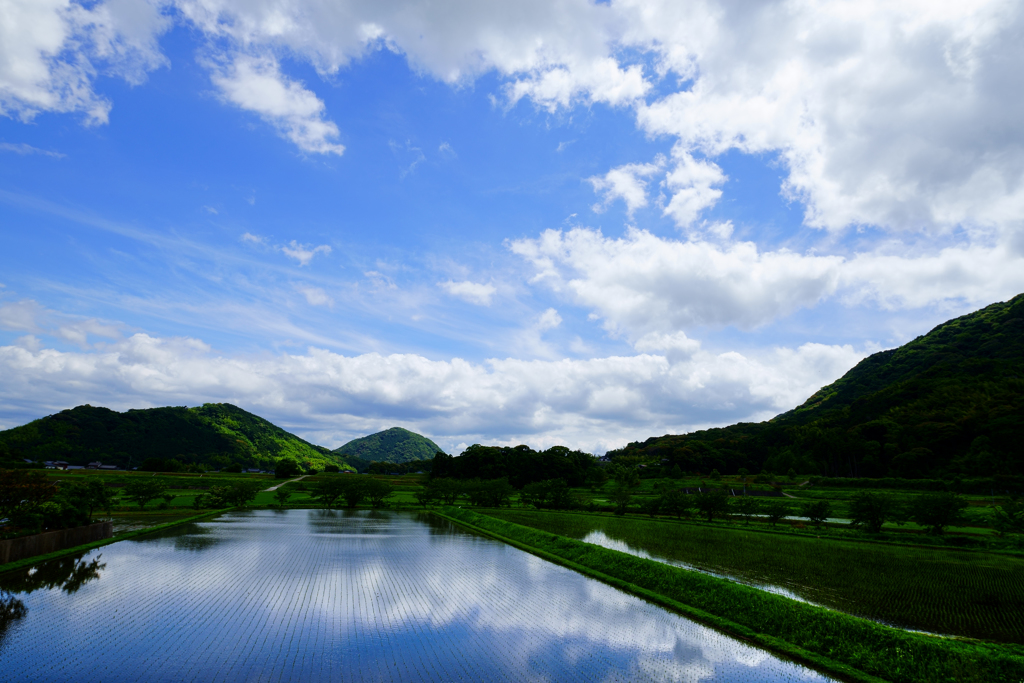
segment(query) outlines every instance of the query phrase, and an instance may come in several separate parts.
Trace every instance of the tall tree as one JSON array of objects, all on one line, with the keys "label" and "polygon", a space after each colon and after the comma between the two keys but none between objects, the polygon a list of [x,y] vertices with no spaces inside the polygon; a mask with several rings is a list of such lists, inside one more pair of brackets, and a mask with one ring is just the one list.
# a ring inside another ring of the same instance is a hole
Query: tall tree
[{"label": "tall tree", "polygon": [[123,496],[140,506],[140,510],[144,510],[147,503],[163,495],[168,488],[163,482],[155,478],[149,477],[143,478],[134,478],[127,483],[123,489]]}]

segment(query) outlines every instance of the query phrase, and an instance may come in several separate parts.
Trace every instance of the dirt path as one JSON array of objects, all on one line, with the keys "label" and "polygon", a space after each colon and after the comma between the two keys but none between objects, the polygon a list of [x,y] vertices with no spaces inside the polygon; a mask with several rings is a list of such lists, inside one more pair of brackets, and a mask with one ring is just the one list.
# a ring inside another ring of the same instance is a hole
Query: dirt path
[{"label": "dirt path", "polygon": [[303,475],[294,479],[286,481],[276,485],[264,490],[266,492],[271,492],[276,490],[280,487],[288,483],[300,480],[310,475]]}]

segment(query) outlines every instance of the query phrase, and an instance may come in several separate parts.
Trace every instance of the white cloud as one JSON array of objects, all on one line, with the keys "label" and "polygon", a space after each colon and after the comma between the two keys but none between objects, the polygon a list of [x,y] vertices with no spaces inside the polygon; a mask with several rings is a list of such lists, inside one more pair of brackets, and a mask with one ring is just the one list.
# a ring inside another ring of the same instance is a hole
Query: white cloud
[{"label": "white cloud", "polygon": [[226,101],[257,114],[303,151],[321,154],[343,154],[344,146],[336,142],[340,132],[335,123],[324,119],[325,105],[312,91],[281,73],[277,60],[272,55],[254,56],[237,53],[228,64],[213,67],[211,78]]},{"label": "white cloud", "polygon": [[984,305],[1011,297],[1024,290],[1024,255],[1007,243],[991,246],[965,245],[922,251],[897,242],[846,258],[834,255],[799,254],[785,249],[766,251],[749,242],[714,243],[700,240],[682,241],[659,237],[643,230],[630,229],[623,238],[609,238],[590,228],[577,228],[567,232],[548,230],[536,238],[508,242],[509,249],[527,260],[537,271],[531,281],[545,286],[592,311],[592,318],[603,319],[605,328],[636,340],[638,350],[669,348],[655,345],[667,334],[706,325],[751,329],[833,297],[851,306],[871,301],[889,310],[938,306]]},{"label": "white cloud", "polygon": [[23,300],[22,301],[0,305],[0,329],[12,331],[39,332],[43,329],[40,320],[47,315],[47,311],[34,300]]},{"label": "white cloud", "polygon": [[642,3],[628,2],[620,6],[633,19],[626,41],[661,54],[661,69],[693,79],[691,87],[639,107],[639,122],[646,132],[676,136],[684,148],[715,156],[731,148],[750,153],[778,153],[789,171],[784,189],[807,203],[807,224],[832,229],[865,223],[899,229],[947,229],[958,224],[1004,225],[1024,208],[1024,130],[1018,125],[1024,98],[1016,84],[1024,49],[1018,38],[1024,17],[1020,3],[999,0],[963,3],[855,1],[827,3]]},{"label": "white cloud", "polygon": [[[114,324],[100,321],[94,318],[87,319],[77,316],[71,316],[45,308],[31,299],[0,305],[0,329],[19,332],[28,332],[36,334],[48,334],[82,346],[87,346],[90,335],[113,339],[121,338],[120,328]],[[34,334],[20,338],[30,345],[34,344]]]},{"label": "white cloud", "polygon": [[542,330],[553,329],[558,327],[562,323],[562,319],[555,308],[547,308],[539,317],[537,321],[537,327]]},{"label": "white cloud", "polygon": [[841,279],[847,303],[854,304],[866,301],[872,301],[889,310],[921,307],[953,301],[961,301],[971,305],[985,304],[1010,298],[1024,290],[1024,254],[1006,245],[989,246],[970,245],[949,247],[923,254],[895,254],[880,250],[874,253],[859,254],[843,265]]},{"label": "white cloud", "polygon": [[156,4],[141,0],[113,0],[88,6],[67,0],[9,0],[0,7],[0,113],[29,121],[41,112],[82,112],[89,124],[106,124],[111,104],[92,90],[92,82],[100,72],[116,75],[135,85],[144,81],[146,73],[166,63],[157,46],[156,39],[169,25]]},{"label": "white cloud", "polygon": [[634,344],[634,348],[641,352],[661,352],[672,360],[685,359],[690,358],[699,351],[701,346],[700,342],[689,338],[684,332],[665,333],[651,332],[638,339]]},{"label": "white cloud", "polygon": [[603,202],[594,205],[592,209],[599,213],[603,211],[616,199],[622,199],[626,205],[628,214],[632,216],[636,209],[644,207],[648,204],[646,179],[662,170],[665,163],[664,157],[660,156],[653,163],[641,164],[627,164],[613,168],[603,176],[595,176],[587,179],[593,186],[595,191],[603,195]]},{"label": "white cloud", "polygon": [[[20,397],[33,396],[33,409],[50,412],[86,402],[120,409],[153,405],[195,404],[207,401],[230,401],[284,425],[297,425],[339,442],[366,424],[398,423],[430,434],[447,446],[478,441],[548,445],[559,442],[588,449],[606,449],[652,433],[676,432],[743,419],[763,419],[798,404],[823,384],[835,379],[863,356],[850,348],[809,344],[793,349],[774,349],[756,356],[698,351],[685,358],[651,354],[583,360],[492,360],[479,365],[459,359],[433,360],[412,354],[344,356],[314,347],[304,353],[254,358],[221,356],[196,339],[163,339],[137,334],[94,351],[68,352],[19,346],[0,347],[0,403],[24,405]],[[25,421],[42,415],[23,415]]]},{"label": "white cloud", "polygon": [[450,281],[438,283],[439,286],[453,296],[458,297],[470,303],[485,306],[489,306],[496,291],[496,287],[492,284],[486,283],[476,283],[469,281],[456,282],[449,280]]},{"label": "white cloud", "polygon": [[253,244],[263,244],[267,241],[264,237],[245,232],[241,237],[242,240]]},{"label": "white cloud", "polygon": [[420,148],[413,145],[410,140],[402,145],[392,140],[388,143],[392,152],[399,161],[401,165],[400,177],[403,178],[412,173],[419,164],[427,159]]},{"label": "white cloud", "polygon": [[563,57],[564,65],[547,65],[537,72],[517,80],[506,88],[506,94],[511,104],[527,97],[548,110],[553,111],[560,107],[568,107],[577,99],[593,102],[601,102],[615,105],[632,103],[643,97],[651,87],[644,78],[642,67],[634,65],[622,69],[612,57],[603,57],[580,60],[568,55]]},{"label": "white cloud", "polygon": [[384,290],[396,290],[397,286],[392,277],[386,274],[376,270],[364,272],[364,276],[368,279],[372,288],[379,291]]},{"label": "white cloud", "polygon": [[38,154],[55,158],[63,158],[67,155],[55,151],[40,149],[24,143],[0,143],[0,151],[7,151],[22,155]]},{"label": "white cloud", "polygon": [[631,229],[624,238],[606,238],[597,230],[577,228],[567,232],[548,230],[536,239],[526,239],[510,242],[511,250],[531,262],[539,274],[533,279],[569,296],[574,302],[594,310],[609,330],[625,332],[636,338],[653,331],[665,333],[702,325],[733,325],[743,328],[756,327],[804,306],[811,306],[837,289],[841,258],[830,256],[805,256],[785,250],[762,252],[752,243],[736,243],[724,247],[697,241],[684,242],[660,238],[646,231]]},{"label": "white cloud", "polygon": [[333,307],[334,301],[322,288],[314,287],[299,287],[298,291],[303,294],[306,300],[310,305],[317,306],[322,306]]},{"label": "white cloud", "polygon": [[301,266],[308,265],[315,256],[319,253],[325,254],[330,254],[332,250],[329,245],[322,245],[316,246],[299,244],[296,240],[292,240],[289,246],[283,246],[277,247],[286,255],[297,260]]},{"label": "white cloud", "polygon": [[38,352],[42,347],[42,341],[33,335],[25,335],[15,339],[14,344],[31,352]]},{"label": "white cloud", "polygon": [[[674,136],[681,163],[666,182],[673,196],[665,210],[684,227],[720,196],[713,158],[729,150],[777,156],[787,173],[784,192],[805,202],[807,224],[835,230],[865,223],[903,230],[947,230],[961,224],[1021,232],[1017,223],[1024,207],[1024,95],[1016,78],[1024,59],[1024,7],[1012,0],[961,2],[850,0],[829,3],[621,0],[605,5],[582,0],[452,1],[444,7],[410,1],[392,3],[218,0],[112,0],[86,6],[64,0],[9,0],[0,23],[0,106],[6,114],[29,119],[38,111],[83,112],[93,122],[105,122],[110,104],[91,90],[98,73],[116,73],[136,82],[164,62],[156,43],[172,15],[205,38],[223,61],[212,60],[213,78],[227,101],[259,114],[305,152],[342,153],[336,126],[326,118],[323,101],[310,89],[280,72],[280,57],[307,61],[326,77],[378,48],[403,54],[415,70],[451,84],[464,84],[489,71],[503,79],[508,104],[525,97],[547,109],[597,102],[637,106],[638,125],[649,134]],[[651,96],[653,80],[663,86],[681,83],[677,91]],[[646,76],[639,60],[654,62]]]},{"label": "white cloud", "polygon": [[620,17],[611,8],[580,0],[545,1],[529,0],[513,4],[494,1],[453,0],[441,12],[437,6],[415,2],[375,3],[342,2],[330,3],[298,2],[253,3],[242,0],[178,0],[177,4],[184,17],[205,34],[232,41],[235,45],[277,47],[305,57],[323,73],[332,73],[371,50],[381,47],[404,54],[415,69],[451,84],[461,84],[493,69],[510,79],[507,95],[512,102],[527,96],[543,107],[564,106],[575,99],[619,105],[633,102],[649,89],[639,66],[621,66],[611,55]]},{"label": "white cloud", "polygon": [[702,211],[713,206],[722,195],[722,190],[712,187],[726,182],[727,178],[719,167],[714,163],[694,159],[690,154],[677,148],[673,152],[674,168],[667,174],[665,185],[673,195],[664,210],[664,214],[671,217],[681,227],[688,227],[697,220]]}]

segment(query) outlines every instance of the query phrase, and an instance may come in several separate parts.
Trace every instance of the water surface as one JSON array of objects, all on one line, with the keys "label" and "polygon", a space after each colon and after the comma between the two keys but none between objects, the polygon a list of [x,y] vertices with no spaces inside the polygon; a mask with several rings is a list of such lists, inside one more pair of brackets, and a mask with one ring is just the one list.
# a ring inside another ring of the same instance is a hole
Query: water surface
[{"label": "water surface", "polygon": [[217,519],[107,546],[80,557],[42,564],[34,571],[0,576],[0,670],[9,681],[822,681],[822,675],[725,636],[613,588],[490,539],[480,537],[437,519],[410,513],[293,511],[232,512]]}]

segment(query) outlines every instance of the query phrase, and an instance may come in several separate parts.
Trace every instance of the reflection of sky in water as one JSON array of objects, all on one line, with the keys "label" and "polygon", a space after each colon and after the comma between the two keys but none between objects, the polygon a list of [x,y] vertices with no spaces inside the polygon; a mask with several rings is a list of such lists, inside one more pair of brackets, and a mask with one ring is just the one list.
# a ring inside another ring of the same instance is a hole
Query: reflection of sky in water
[{"label": "reflection of sky in water", "polygon": [[149,541],[119,543],[101,548],[106,569],[72,595],[57,589],[20,594],[28,613],[12,624],[0,651],[0,669],[8,679],[23,681],[377,681],[783,681],[826,680],[820,675],[733,640],[607,586],[490,539],[475,536],[430,518],[401,513],[293,511],[236,513]]},{"label": "reflection of sky in water", "polygon": [[696,571],[716,577],[730,580],[803,602],[810,602],[794,592],[776,584],[755,581],[737,576],[719,573],[678,560],[655,556],[640,548],[636,548],[621,540],[610,537],[602,530],[593,530],[580,540],[584,542],[667,564]]}]

